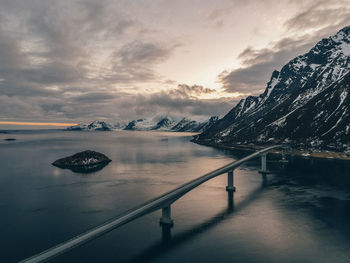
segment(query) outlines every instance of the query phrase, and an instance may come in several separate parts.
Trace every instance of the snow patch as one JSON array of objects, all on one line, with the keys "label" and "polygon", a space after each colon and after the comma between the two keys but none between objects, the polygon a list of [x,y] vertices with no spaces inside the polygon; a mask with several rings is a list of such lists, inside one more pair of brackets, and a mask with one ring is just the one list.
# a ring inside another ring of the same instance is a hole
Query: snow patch
[{"label": "snow patch", "polygon": [[350,125],[347,125],[346,128],[346,134],[348,134],[350,129]]},{"label": "snow patch", "polygon": [[322,136],[326,135],[327,134],[331,131],[338,126],[338,124],[342,121],[344,114],[345,116],[346,111],[344,111],[342,115],[337,121],[334,126],[331,127],[328,131],[321,135]]},{"label": "snow patch", "polygon": [[322,111],[318,113],[313,119],[315,120],[321,116],[322,114],[323,116],[324,111]]},{"label": "snow patch", "polygon": [[93,158],[88,158],[90,159],[85,159],[81,161],[81,164],[84,165],[92,165],[100,162],[98,161],[100,160]]},{"label": "snow patch", "polygon": [[310,64],[309,67],[313,69],[311,70],[314,70],[320,66],[322,65],[318,64]]},{"label": "snow patch", "polygon": [[303,68],[307,66],[307,63],[304,61],[299,61],[295,63],[294,62],[294,67],[299,70],[301,68]]},{"label": "snow patch", "polygon": [[349,56],[350,54],[350,43],[346,43],[344,42],[340,44],[340,45],[342,52],[345,56]]},{"label": "snow patch", "polygon": [[339,42],[344,39],[344,33],[343,32],[339,32],[339,33],[332,37],[331,39],[336,42]]},{"label": "snow patch", "polygon": [[275,78],[271,81],[270,88],[268,90],[266,98],[268,98],[276,85],[279,83],[279,80]]}]

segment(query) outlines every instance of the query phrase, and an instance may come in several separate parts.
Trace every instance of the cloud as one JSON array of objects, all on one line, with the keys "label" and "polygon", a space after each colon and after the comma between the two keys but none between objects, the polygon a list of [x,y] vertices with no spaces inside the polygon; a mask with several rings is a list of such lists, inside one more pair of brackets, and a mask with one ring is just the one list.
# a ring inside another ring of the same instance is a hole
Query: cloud
[{"label": "cloud", "polygon": [[222,115],[229,111],[238,100],[225,98],[219,99],[199,99],[187,94],[187,96],[182,93],[183,96],[178,96],[178,90],[167,91],[160,92],[149,95],[140,95],[137,97],[134,105],[129,105],[130,108],[133,108],[137,116],[153,116],[157,113],[164,113],[173,116],[177,116],[181,117],[185,116],[206,117],[214,115]]},{"label": "cloud", "polygon": [[0,115],[0,119],[5,120],[10,116],[18,120],[25,120],[31,118],[40,118],[44,115],[44,111],[41,106],[35,103],[35,99],[25,100],[15,97],[9,97],[5,95],[0,95],[0,102],[1,108]]},{"label": "cloud", "polygon": [[167,80],[157,72],[157,66],[169,59],[175,49],[179,46],[179,42],[158,31],[153,33],[146,25],[124,12],[123,3],[107,0],[96,1],[92,0],[76,1],[65,0],[59,1],[13,1],[1,0],[0,21],[0,92],[1,97],[0,112],[0,118],[32,120],[64,119],[69,118],[80,119],[101,117],[116,118],[122,115],[126,117],[133,115],[133,110],[123,113],[117,113],[118,107],[125,100],[136,103],[136,99],[120,90],[129,89],[136,97],[134,87],[141,83],[163,83]]},{"label": "cloud", "polygon": [[[0,119],[36,121],[62,120],[83,121],[98,118],[113,120],[146,117],[162,112],[183,115],[207,116],[216,114],[222,115],[232,107],[237,99],[209,99],[218,96],[215,90],[197,85],[176,84],[184,82],[180,79],[174,79],[181,70],[192,70],[196,64],[190,63],[180,52],[196,53],[194,49],[205,49],[210,43],[205,32],[213,32],[203,28],[203,16],[210,25],[223,28],[220,32],[225,35],[230,28],[226,25],[238,26],[229,17],[249,10],[268,9],[275,1],[256,1],[223,0],[218,4],[208,0],[203,2],[197,14],[193,14],[188,7],[197,5],[196,1],[175,1],[169,9],[169,3],[158,0],[150,4],[143,1],[137,1],[132,5],[128,1],[96,0],[0,0]],[[287,35],[282,39],[273,42],[265,48],[248,47],[240,53],[239,58],[243,67],[233,70],[226,70],[219,75],[218,80],[226,91],[247,94],[256,94],[262,91],[273,70],[280,67],[295,56],[304,52],[321,38],[335,32],[345,23],[349,23],[348,8],[345,0],[333,1],[319,1],[320,5],[315,7],[313,0],[306,0],[294,15],[283,21]],[[202,42],[196,47],[191,39],[199,36]],[[170,72],[172,69],[177,74],[164,76],[159,72]],[[290,0],[291,5],[298,6],[300,1]],[[253,22],[239,19],[239,23]],[[195,69],[193,75],[198,75]]]},{"label": "cloud", "polygon": [[[83,116],[88,119],[83,110],[91,101],[90,109],[86,112],[96,111],[94,112],[101,115],[105,112],[109,114],[104,113],[106,118],[110,119],[133,120],[131,119],[150,117],[160,114],[182,117],[187,116],[195,116],[201,118],[206,118],[213,115],[224,115],[239,99],[224,98],[214,99],[199,99],[200,94],[212,94],[216,91],[197,85],[190,86],[182,83],[175,88],[168,90],[164,90],[150,94],[140,93],[135,94],[118,92],[114,93],[110,92],[107,96],[105,93],[101,94],[94,94],[93,96],[89,93],[75,97],[74,102],[71,106],[75,109],[77,116]],[[103,108],[101,112],[101,105]]]},{"label": "cloud", "polygon": [[176,89],[171,90],[169,93],[170,95],[177,96],[183,98],[191,98],[198,97],[203,94],[211,94],[216,92],[216,90],[207,88],[202,87],[204,86],[196,85],[190,86],[186,84],[179,84]]},{"label": "cloud", "polygon": [[[306,1],[303,3],[307,6],[305,8],[286,21],[284,24],[288,30],[294,32],[298,32],[308,30],[316,30],[325,29],[329,32],[331,27],[333,31],[339,29],[346,26],[350,24],[350,8],[348,0],[320,0],[316,1]],[[292,0],[291,3],[300,4],[300,1]]]},{"label": "cloud", "polygon": [[256,4],[260,2],[259,0],[248,0],[244,1],[238,0],[229,0],[231,1],[226,1],[225,6],[221,6],[212,10],[207,17],[210,20],[216,21],[220,21],[226,17],[231,15],[234,10],[239,8],[248,6],[252,4]]},{"label": "cloud", "polygon": [[[271,6],[276,6],[276,0],[266,0],[262,1],[260,0],[246,0],[244,1],[240,0],[222,0],[219,4],[215,4],[213,9],[207,14],[206,19],[215,29],[220,29],[227,25],[227,23],[232,24],[229,26],[234,26],[238,23],[248,23],[251,21],[236,20],[234,24],[227,18],[236,16],[237,17],[248,12],[254,12],[255,10],[259,10],[263,12],[267,9],[271,9]],[[278,2],[284,2],[287,0],[281,0]]]},{"label": "cloud", "polygon": [[139,41],[134,41],[123,46],[115,55],[120,58],[123,65],[132,65],[142,63],[161,62],[168,58],[170,53],[170,49],[154,43],[147,43]]},{"label": "cloud", "polygon": [[[306,7],[302,7],[301,11],[295,13],[292,17],[285,21],[284,26],[291,35],[270,43],[267,47],[259,49],[248,47],[239,54],[238,58],[241,62],[241,67],[233,70],[226,70],[219,74],[217,80],[227,92],[236,92],[256,95],[264,91],[266,84],[270,79],[272,72],[279,69],[293,58],[306,52],[320,40],[325,37],[332,35],[342,28],[350,24],[350,8],[347,4],[347,1],[331,1],[321,0],[319,1],[304,1]],[[300,1],[291,0],[290,4],[300,5]]]},{"label": "cloud", "polygon": [[80,122],[90,121],[94,119],[105,119],[109,121],[126,120],[156,116],[160,114],[176,117],[182,117],[186,116],[204,119],[213,115],[222,115],[232,108],[238,99],[225,98],[211,99],[200,99],[196,96],[203,94],[213,94],[214,90],[207,89],[197,85],[190,86],[183,84],[175,88],[152,93],[148,94],[144,93],[129,93],[111,89],[103,91],[87,91],[83,88],[75,87],[79,92],[72,93],[68,91],[69,94],[53,91],[51,95],[47,94],[46,95],[21,97],[15,96],[11,97],[5,96],[0,96],[0,103],[2,110],[0,113],[0,119],[6,120],[9,115],[21,121],[34,121],[38,119],[43,120],[61,120],[70,119]]},{"label": "cloud", "polygon": [[291,59],[303,53],[314,45],[316,40],[315,38],[309,36],[298,39],[285,38],[275,43],[271,43],[271,47],[260,49],[256,49],[249,47],[241,52],[238,57],[242,62],[242,67],[231,71],[223,71],[218,77],[218,81],[227,92],[237,92],[247,94],[259,94],[264,90],[267,82],[268,82],[273,70],[279,69]]},{"label": "cloud", "polygon": [[110,70],[103,80],[124,83],[130,83],[144,81],[142,82],[151,81],[161,81],[162,77],[153,70],[153,67],[158,64],[167,60],[175,49],[180,45],[178,44],[173,44],[150,42],[137,40],[127,43],[115,52],[111,57],[112,70]]},{"label": "cloud", "polygon": [[[156,40],[143,24],[123,13],[113,1],[90,1],[31,1],[27,3],[20,1],[6,1],[0,13],[1,20],[6,21],[1,28],[0,52],[1,62],[6,62],[7,67],[12,66],[11,73],[21,75],[23,80],[43,84],[82,81],[89,81],[91,76],[96,80],[113,80],[116,84],[117,80],[131,82],[142,81],[144,76],[147,80],[158,80],[159,75],[155,71],[154,67],[168,59],[171,53],[179,45],[171,41],[170,45],[167,40],[162,40],[162,35],[158,32]],[[129,77],[124,73],[130,71]]]}]

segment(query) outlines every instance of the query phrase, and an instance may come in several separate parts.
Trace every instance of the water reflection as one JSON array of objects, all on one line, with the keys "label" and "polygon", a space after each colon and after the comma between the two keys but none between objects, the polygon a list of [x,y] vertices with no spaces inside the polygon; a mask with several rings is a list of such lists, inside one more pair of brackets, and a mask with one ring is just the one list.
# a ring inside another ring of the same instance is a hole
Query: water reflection
[{"label": "water reflection", "polygon": [[161,224],[162,232],[162,242],[165,243],[170,241],[171,239],[171,232],[172,226],[170,225],[163,224],[162,226]]},{"label": "water reflection", "polygon": [[[171,230],[173,226],[174,225],[164,224],[160,224],[162,229],[162,242],[164,243],[168,243],[170,240],[171,242]],[[234,210],[234,192],[232,191],[227,191],[227,207],[226,214],[231,214]],[[219,217],[218,215],[213,218],[216,218],[221,217],[221,212]]]},{"label": "water reflection", "polygon": [[234,192],[232,191],[227,191],[228,199],[228,205],[227,212],[230,213],[234,211]]},{"label": "water reflection", "polygon": [[75,173],[79,173],[84,174],[94,173],[101,170],[110,163],[108,162],[102,162],[104,163],[94,164],[95,165],[78,166],[60,167],[54,164],[53,165],[58,167],[62,169],[68,169]]},{"label": "water reflection", "polygon": [[162,239],[139,254],[134,257],[125,261],[125,263],[140,262],[148,262],[165,254],[181,245],[190,241],[196,237],[196,236],[201,235],[220,224],[220,223],[233,217],[236,212],[243,210],[251,203],[260,197],[260,194],[264,191],[264,187],[261,187],[252,192],[246,199],[235,205],[234,192],[230,191],[227,192],[227,208],[223,210],[207,220],[200,224],[190,229],[172,236],[171,233],[171,228],[162,228]]},{"label": "water reflection", "polygon": [[[167,243],[171,241],[171,229],[173,228],[173,224],[160,224],[160,225],[162,229],[162,242],[163,244]],[[234,191],[227,191],[227,208],[226,212],[227,214],[231,214],[234,210]],[[215,216],[214,218],[222,217],[220,212],[220,216]]]},{"label": "water reflection", "polygon": [[[232,161],[232,156],[228,153],[190,143],[188,137],[176,134],[120,132],[112,133],[52,133],[16,134],[19,140],[15,143],[4,142],[0,136],[0,207],[4,216],[0,217],[1,249],[0,262],[15,262],[81,233],[145,201],[153,198],[203,174]],[[174,229],[160,228],[158,224],[159,213],[149,214],[59,258],[56,262],[140,262],[151,261],[160,262],[165,258],[170,262],[187,262],[191,259],[196,262],[229,262],[233,258],[238,262],[349,262],[350,197],[348,192],[340,197],[338,189],[324,194],[317,187],[322,182],[328,186],[334,181],[343,186],[350,180],[349,172],[334,174],[337,168],[323,167],[315,175],[295,170],[306,165],[295,164],[291,169],[292,174],[279,174],[277,181],[272,174],[265,179],[256,173],[260,165],[259,159],[256,163],[249,163],[239,168],[235,181],[237,192],[231,195],[222,190],[227,181],[225,176],[215,178],[187,195],[173,208],[176,213]],[[110,156],[113,162],[101,170],[90,176],[73,174],[70,170],[62,170],[51,166],[52,160],[88,148],[93,148]]]}]

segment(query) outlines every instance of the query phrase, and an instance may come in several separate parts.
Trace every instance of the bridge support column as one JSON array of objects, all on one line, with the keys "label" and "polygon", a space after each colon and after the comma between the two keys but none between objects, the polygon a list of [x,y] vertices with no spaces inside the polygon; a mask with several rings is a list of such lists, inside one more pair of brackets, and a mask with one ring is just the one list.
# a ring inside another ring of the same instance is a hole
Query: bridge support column
[{"label": "bridge support column", "polygon": [[266,175],[267,171],[267,164],[266,166],[267,155],[265,154],[264,153],[261,157],[261,173],[265,173]]},{"label": "bridge support column", "polygon": [[162,217],[160,219],[160,224],[161,226],[165,226],[172,227],[173,225],[173,220],[171,218],[171,206],[169,205],[170,206],[163,207],[162,210]]},{"label": "bridge support column", "polygon": [[234,193],[233,191],[229,191],[227,192],[228,196],[228,207],[227,211],[230,212],[234,211]]},{"label": "bridge support column", "polygon": [[171,230],[172,226],[167,225],[163,225],[161,226],[162,230],[162,240],[163,242],[167,242],[171,240]]},{"label": "bridge support column", "polygon": [[286,160],[286,150],[284,147],[282,150],[282,161],[285,162]]},{"label": "bridge support column", "polygon": [[267,184],[267,174],[271,173],[267,170],[267,155],[266,153],[261,155],[261,170],[259,170],[259,173],[262,174],[263,184],[263,186],[266,186]]},{"label": "bridge support column", "polygon": [[228,173],[228,185],[226,187],[226,191],[231,192],[235,192],[236,189],[234,185],[234,170],[230,171]]}]

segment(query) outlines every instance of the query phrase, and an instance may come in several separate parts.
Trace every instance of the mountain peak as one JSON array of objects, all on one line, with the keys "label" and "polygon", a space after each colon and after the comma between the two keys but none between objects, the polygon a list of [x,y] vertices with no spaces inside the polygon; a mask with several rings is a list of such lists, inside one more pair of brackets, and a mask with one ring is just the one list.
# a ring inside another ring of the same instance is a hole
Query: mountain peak
[{"label": "mountain peak", "polygon": [[347,26],[338,31],[335,36],[339,35],[346,36],[350,36],[350,25],[348,26]]},{"label": "mountain peak", "polygon": [[347,137],[350,133],[350,107],[349,89],[350,69],[350,25],[341,30],[335,35],[320,41],[308,52],[291,60],[279,71],[273,72],[264,92],[257,97],[248,97],[242,100],[223,118],[215,123],[212,127],[200,134],[195,140],[202,143],[216,144],[227,143],[244,143],[267,144],[273,142],[281,143],[285,140],[314,146],[318,144],[322,147],[332,142],[338,145],[350,145],[350,139]]}]

